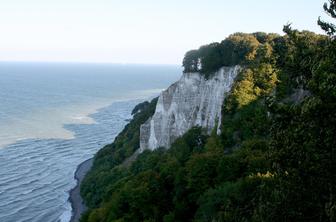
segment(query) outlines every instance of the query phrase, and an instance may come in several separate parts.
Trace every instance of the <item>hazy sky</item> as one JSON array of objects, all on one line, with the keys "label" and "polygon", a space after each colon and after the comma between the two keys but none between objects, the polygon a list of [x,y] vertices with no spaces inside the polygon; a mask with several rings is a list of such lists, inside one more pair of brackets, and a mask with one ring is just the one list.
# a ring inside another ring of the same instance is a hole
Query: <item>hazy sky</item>
[{"label": "hazy sky", "polygon": [[236,32],[248,32],[261,31],[282,33],[282,26],[290,21],[295,28],[321,32],[316,23],[317,18],[321,15],[326,18],[321,5],[327,0],[200,0],[74,0],[0,0],[0,61],[54,61],[87,62],[140,63],[163,64],[180,64],[185,52],[190,49],[197,48],[201,45],[216,41],[220,41],[230,34]]}]

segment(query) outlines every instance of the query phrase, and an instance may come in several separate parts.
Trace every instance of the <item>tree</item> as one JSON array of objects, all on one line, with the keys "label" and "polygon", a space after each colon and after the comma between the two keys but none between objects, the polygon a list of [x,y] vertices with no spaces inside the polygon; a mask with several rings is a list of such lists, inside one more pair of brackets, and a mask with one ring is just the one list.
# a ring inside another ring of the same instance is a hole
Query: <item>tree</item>
[{"label": "tree", "polygon": [[[335,37],[336,30],[336,26],[333,24],[329,22],[326,22],[322,20],[321,19],[319,16],[318,23],[318,24],[329,36],[334,37]],[[329,6],[328,3],[324,3],[323,7],[326,13],[331,17],[335,19],[336,19],[336,0],[329,0]]]},{"label": "tree", "polygon": [[184,58],[183,61],[184,72],[197,72],[199,69],[199,54],[198,50],[191,50],[186,53]]}]

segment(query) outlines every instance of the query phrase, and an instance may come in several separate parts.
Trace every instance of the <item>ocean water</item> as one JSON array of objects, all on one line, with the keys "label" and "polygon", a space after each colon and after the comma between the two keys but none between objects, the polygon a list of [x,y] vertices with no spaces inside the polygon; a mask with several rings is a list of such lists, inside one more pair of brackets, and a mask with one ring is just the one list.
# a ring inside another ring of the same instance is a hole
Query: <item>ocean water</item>
[{"label": "ocean water", "polygon": [[176,66],[122,65],[100,64],[27,63],[2,63],[0,65],[0,222],[38,222],[69,221],[71,214],[71,207],[68,201],[69,190],[75,186],[74,173],[78,164],[91,157],[104,145],[112,142],[114,138],[123,128],[131,116],[131,110],[138,103],[158,95],[161,91],[179,78],[182,69]]}]

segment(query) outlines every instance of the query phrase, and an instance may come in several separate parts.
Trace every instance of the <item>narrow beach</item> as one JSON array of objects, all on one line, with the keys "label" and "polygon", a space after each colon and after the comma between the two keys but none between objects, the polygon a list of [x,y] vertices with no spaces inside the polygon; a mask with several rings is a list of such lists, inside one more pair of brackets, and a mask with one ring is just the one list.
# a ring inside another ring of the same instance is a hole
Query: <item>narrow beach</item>
[{"label": "narrow beach", "polygon": [[70,194],[69,201],[71,202],[72,210],[72,214],[70,222],[78,222],[81,215],[86,209],[86,207],[83,202],[82,198],[80,195],[80,185],[86,174],[90,169],[92,165],[93,161],[93,157],[81,163],[77,168],[74,176],[77,182],[77,185],[69,192]]}]

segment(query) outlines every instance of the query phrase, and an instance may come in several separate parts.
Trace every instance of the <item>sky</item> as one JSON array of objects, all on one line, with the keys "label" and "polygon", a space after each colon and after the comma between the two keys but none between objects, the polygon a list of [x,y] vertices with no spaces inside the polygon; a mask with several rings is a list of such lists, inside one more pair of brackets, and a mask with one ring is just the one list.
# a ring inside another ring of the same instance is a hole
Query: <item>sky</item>
[{"label": "sky", "polygon": [[130,63],[153,64],[180,64],[186,51],[197,48],[202,45],[223,40],[227,36],[235,32],[252,32],[259,31],[281,33],[284,24],[291,23],[294,28],[322,33],[316,23],[318,17],[327,18],[322,7],[327,0],[188,0],[28,0],[0,0],[0,61],[36,61],[59,62]]}]

